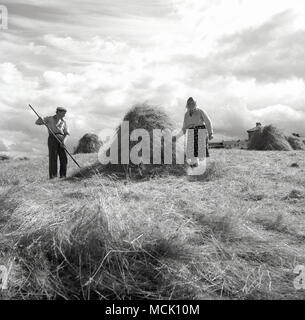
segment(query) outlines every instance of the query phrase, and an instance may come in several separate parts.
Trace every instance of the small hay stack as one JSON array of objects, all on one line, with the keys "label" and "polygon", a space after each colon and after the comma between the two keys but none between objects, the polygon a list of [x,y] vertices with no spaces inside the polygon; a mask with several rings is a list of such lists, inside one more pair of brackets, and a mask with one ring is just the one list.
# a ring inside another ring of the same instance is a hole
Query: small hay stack
[{"label": "small hay stack", "polygon": [[0,155],[0,160],[10,160],[10,157],[6,155]]},{"label": "small hay stack", "polygon": [[268,125],[257,131],[253,134],[249,142],[248,147],[249,150],[263,150],[261,151],[269,150],[288,151],[292,150],[291,146],[282,132],[272,125]]},{"label": "small hay stack", "polygon": [[305,145],[301,138],[296,136],[289,136],[288,135],[287,140],[294,151],[295,150],[305,150]]},{"label": "small hay stack", "polygon": [[102,146],[102,142],[101,142],[96,134],[91,134],[87,133],[80,139],[78,145],[75,150],[74,153],[74,154],[85,153],[94,153],[98,152],[101,146]]},{"label": "small hay stack", "polygon": [[[153,161],[154,148],[153,141],[153,129],[159,129],[163,130],[167,129],[172,130],[174,126],[173,123],[167,114],[161,108],[152,106],[145,104],[138,104],[130,109],[124,117],[123,121],[129,121],[129,156],[130,154],[130,150],[141,141],[141,137],[136,141],[130,141],[130,136],[133,130],[138,129],[145,129],[149,134],[150,146],[149,144],[150,152],[150,164],[145,164],[135,165],[130,161],[129,165],[121,164],[121,151],[122,147],[121,142],[121,136],[122,124],[116,129],[116,136],[118,147],[118,164],[109,163],[105,165],[97,163],[90,168],[85,168],[82,172],[83,176],[91,175],[92,172],[98,173],[114,174],[117,176],[121,176],[125,177],[127,174],[137,178],[141,178],[149,176],[169,174],[180,175],[185,174],[185,164],[176,164],[176,146],[174,142],[171,151],[173,160],[171,164],[164,164],[164,141],[162,141],[161,148],[161,164],[154,164]],[[110,148],[105,152],[109,156],[110,152]]]}]

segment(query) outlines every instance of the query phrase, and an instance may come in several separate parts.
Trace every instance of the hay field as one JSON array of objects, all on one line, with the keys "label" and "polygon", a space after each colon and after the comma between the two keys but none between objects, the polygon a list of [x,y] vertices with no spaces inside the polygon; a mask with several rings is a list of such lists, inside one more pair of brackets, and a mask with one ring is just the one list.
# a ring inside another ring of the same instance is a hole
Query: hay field
[{"label": "hay field", "polygon": [[[1,293],[4,299],[305,299],[305,290],[295,290],[293,282],[296,276],[293,272],[295,265],[305,265],[305,151],[271,152],[236,150],[212,150],[205,179],[190,181],[185,177],[165,177],[139,181],[118,180],[100,175],[85,179],[48,180],[47,157],[22,161],[12,160],[0,162],[0,263],[9,269],[8,290]],[[77,160],[84,166],[95,163],[97,154],[76,155]],[[73,173],[74,164],[70,161],[69,176]]]}]

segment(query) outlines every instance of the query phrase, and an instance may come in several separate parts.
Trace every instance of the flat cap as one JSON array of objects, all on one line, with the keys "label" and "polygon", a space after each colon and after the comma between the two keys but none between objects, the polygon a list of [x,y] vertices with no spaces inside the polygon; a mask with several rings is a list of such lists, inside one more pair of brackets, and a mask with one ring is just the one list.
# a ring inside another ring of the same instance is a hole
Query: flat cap
[{"label": "flat cap", "polygon": [[67,112],[67,110],[65,108],[61,107],[57,107],[56,112]]}]

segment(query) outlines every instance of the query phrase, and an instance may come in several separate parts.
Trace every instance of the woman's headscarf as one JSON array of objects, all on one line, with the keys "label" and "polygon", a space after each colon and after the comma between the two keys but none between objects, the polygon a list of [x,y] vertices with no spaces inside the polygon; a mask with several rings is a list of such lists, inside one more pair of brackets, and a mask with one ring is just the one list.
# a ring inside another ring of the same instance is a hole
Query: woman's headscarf
[{"label": "woman's headscarf", "polygon": [[193,113],[193,112],[197,105],[195,100],[191,97],[189,97],[187,101],[186,107],[189,105],[193,105],[194,107],[194,109],[190,109],[189,112],[191,117]]}]

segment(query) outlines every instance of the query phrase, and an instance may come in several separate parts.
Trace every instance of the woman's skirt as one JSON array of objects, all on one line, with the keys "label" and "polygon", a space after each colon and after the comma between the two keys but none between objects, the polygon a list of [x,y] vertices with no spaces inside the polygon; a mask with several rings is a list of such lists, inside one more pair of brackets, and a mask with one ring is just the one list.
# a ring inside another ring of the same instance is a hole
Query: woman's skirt
[{"label": "woman's skirt", "polygon": [[195,126],[197,127],[189,128],[188,131],[187,137],[186,156],[187,160],[191,161],[197,158],[201,160],[205,159],[206,155],[206,151],[207,131],[205,127],[206,126]]}]

